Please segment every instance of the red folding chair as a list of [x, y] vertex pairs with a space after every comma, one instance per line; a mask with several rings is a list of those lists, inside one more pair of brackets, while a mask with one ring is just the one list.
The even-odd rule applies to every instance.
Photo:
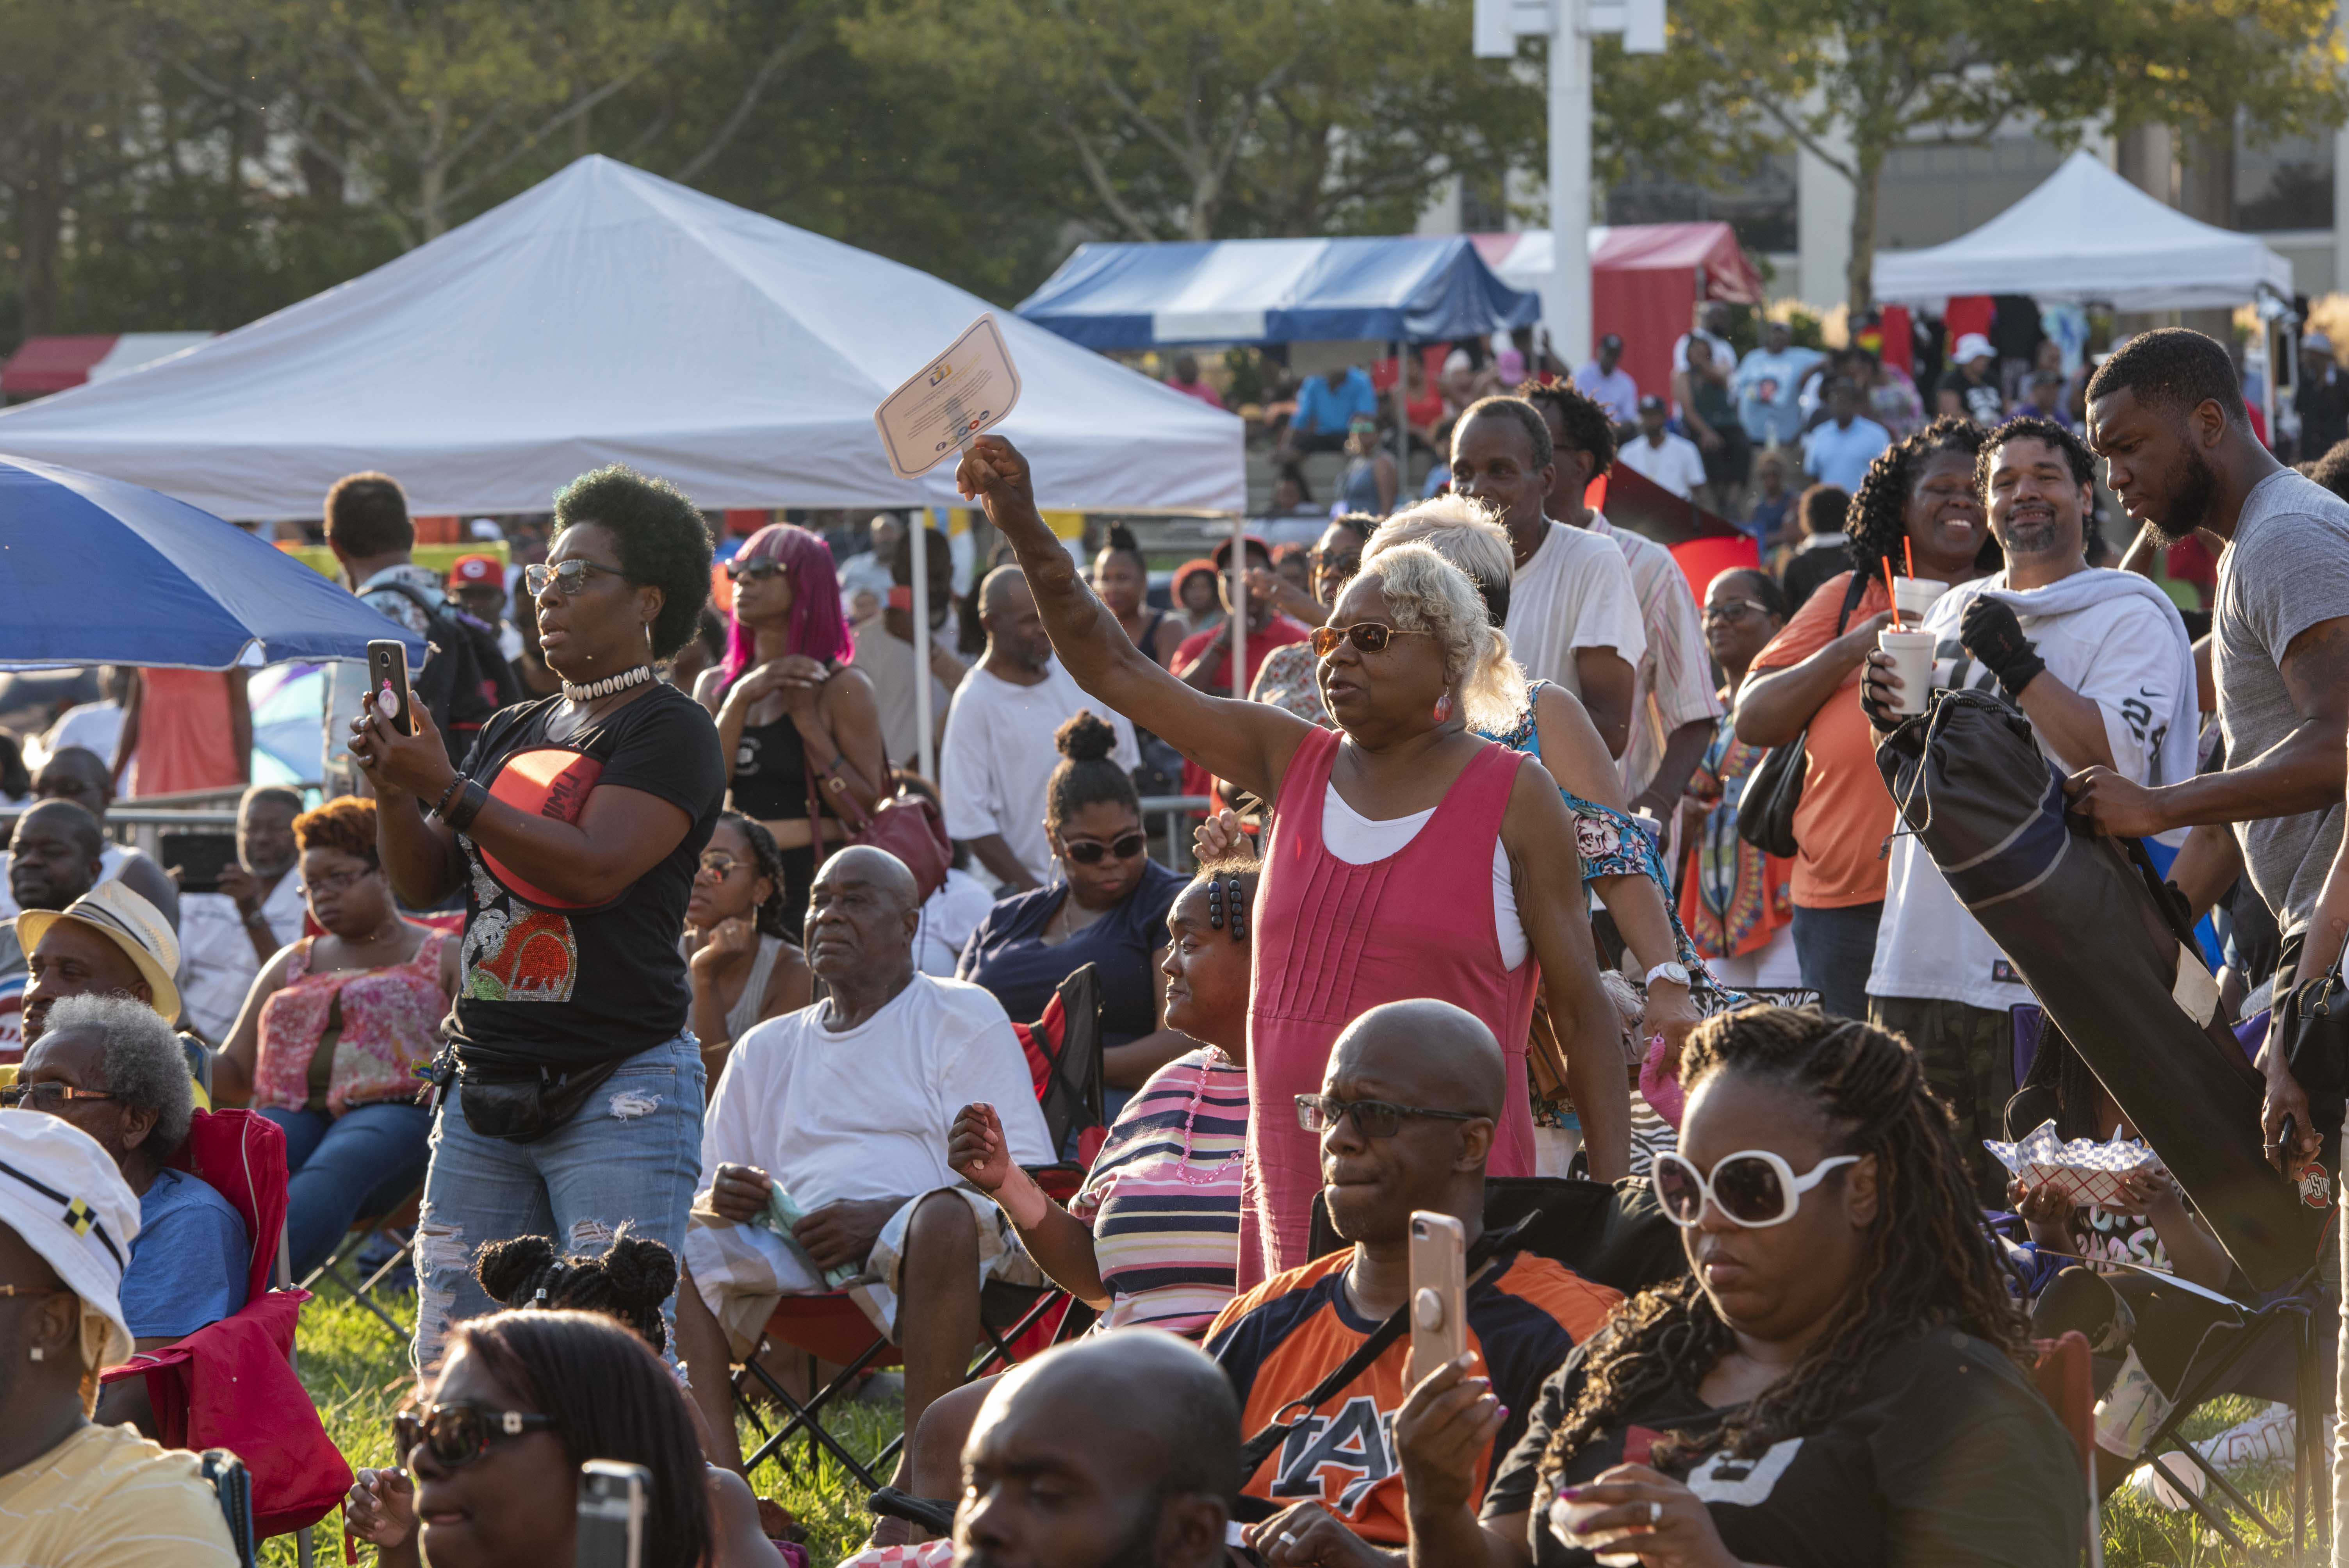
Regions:
[[354, 1480], [350, 1468], [327, 1435], [295, 1367], [295, 1335], [299, 1306], [310, 1295], [290, 1285], [285, 1251], [287, 1175], [283, 1134], [265, 1119], [246, 1109], [196, 1112], [187, 1142], [171, 1165], [212, 1185], [243, 1217], [252, 1243], [247, 1305], [227, 1318], [101, 1372], [105, 1383], [143, 1376], [164, 1446], [198, 1450], [225, 1449], [238, 1455], [250, 1473], [254, 1528], [264, 1537], [295, 1532], [300, 1560], [310, 1562], [309, 1527], [338, 1505]]
[[2054, 1340], [2033, 1342], [2039, 1357], [2033, 1367], [2033, 1380], [2040, 1392], [2059, 1417], [2081, 1457], [2085, 1486], [2089, 1568], [2102, 1568], [2101, 1503], [2096, 1474], [2094, 1375], [2090, 1345], [2084, 1335], [2074, 1329]]

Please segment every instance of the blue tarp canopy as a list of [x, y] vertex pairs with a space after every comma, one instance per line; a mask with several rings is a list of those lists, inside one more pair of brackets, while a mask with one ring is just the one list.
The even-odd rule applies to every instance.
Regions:
[[1017, 310], [1019, 315], [1073, 341], [1096, 349], [1140, 348], [1192, 343], [1244, 344], [1343, 340], [1433, 342], [1528, 325], [1539, 318], [1539, 296], [1502, 284], [1464, 236], [1089, 243], [1081, 247]]

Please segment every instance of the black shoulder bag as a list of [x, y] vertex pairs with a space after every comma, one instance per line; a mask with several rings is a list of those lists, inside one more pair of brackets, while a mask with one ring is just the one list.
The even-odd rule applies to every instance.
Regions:
[[[1798, 851], [1793, 823], [1801, 799], [1806, 768], [1807, 724], [1803, 734], [1791, 742], [1770, 749], [1746, 780], [1735, 814], [1738, 836], [1770, 855], [1789, 859]], [[1852, 574], [1837, 625], [1836, 636], [1842, 636], [1870, 581], [1856, 570]]]

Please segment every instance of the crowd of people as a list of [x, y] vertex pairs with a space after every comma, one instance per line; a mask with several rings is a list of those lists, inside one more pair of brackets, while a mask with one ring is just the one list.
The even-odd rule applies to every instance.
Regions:
[[[2225, 346], [2182, 329], [2134, 337], [2075, 389], [2085, 418], [1971, 400], [1884, 428], [1853, 372], [1806, 362], [1778, 331], [1733, 367], [1698, 323], [1666, 399], [1538, 364], [1450, 419], [1440, 496], [1403, 504], [1344, 375], [1309, 387], [1283, 439], [1353, 460], [1347, 503], [1295, 557], [1250, 534], [1154, 607], [1146, 557], [1123, 531], [1081, 562], [1048, 524], [1017, 446], [980, 435], [956, 474], [1006, 549], [971, 587], [983, 647], [915, 653], [914, 550], [943, 634], [956, 564], [936, 533], [879, 531], [845, 563], [817, 532], [771, 522], [716, 560], [704, 516], [668, 483], [614, 467], [567, 486], [511, 601], [492, 563], [420, 583], [397, 483], [353, 475], [326, 507], [349, 588], [412, 626], [467, 614], [502, 668], [398, 710], [386, 691], [336, 691], [354, 788], [316, 804], [268, 786], [243, 793], [234, 862], [202, 893], [107, 837], [115, 771], [77, 746], [45, 759], [5, 866], [26, 1047], [0, 1097], [0, 1520], [33, 1531], [32, 1562], [231, 1563], [212, 1491], [137, 1377], [98, 1376], [247, 1312], [255, 1235], [187, 1157], [221, 1109], [251, 1107], [285, 1150], [286, 1254], [304, 1274], [365, 1223], [416, 1199], [414, 1375], [394, 1466], [357, 1472], [347, 1522], [387, 1563], [490, 1564], [572, 1552], [578, 1466], [618, 1459], [652, 1474], [643, 1562], [724, 1567], [785, 1561], [745, 1481], [732, 1387], [787, 1298], [840, 1295], [905, 1366], [900, 1489], [953, 1511], [950, 1533], [879, 1519], [862, 1563], [1148, 1564], [2076, 1563], [2093, 1516], [2080, 1453], [2033, 1383], [2037, 1339], [2077, 1326], [2094, 1342], [2099, 1485], [2117, 1484], [2247, 1282], [2159, 1149], [2107, 1205], [2013, 1177], [1984, 1145], [2031, 1134], [2129, 1139], [2137, 1129], [2054, 1018], [2022, 1054], [2015, 1024], [2038, 1000], [1886, 781], [1947, 710], [1987, 702], [2026, 730], [2077, 830], [2145, 841], [2190, 917], [2211, 913], [2212, 995], [2267, 1085], [2258, 1136], [2293, 1181], [2336, 1131], [2338, 1079], [2267, 1021], [2339, 968], [2349, 925], [2349, 502], [2268, 451]], [[1696, 433], [1691, 486], [1746, 482], [1822, 545], [1691, 586], [1672, 554], [1585, 500], [1676, 418]], [[1617, 1223], [1678, 1227], [1672, 1256], [1638, 1279], [1499, 1216], [1497, 1196], [1596, 1194]], [[2100, 565], [2100, 479], [2153, 547], [2202, 533], [2220, 567], [2207, 627], [2139, 573]], [[1431, 1367], [1413, 1354], [1414, 1233], [1433, 1215], [1464, 1239], [1464, 1355]], [[1051, 1286], [1095, 1318], [1085, 1336], [967, 1382], [999, 1299]], [[1190, 846], [1154, 847], [1137, 782], [1164, 751], [1212, 802]], [[1878, 634], [1929, 632], [1931, 701]], [[1099, 1099], [1057, 1093], [1067, 1041], [1093, 1053]]]

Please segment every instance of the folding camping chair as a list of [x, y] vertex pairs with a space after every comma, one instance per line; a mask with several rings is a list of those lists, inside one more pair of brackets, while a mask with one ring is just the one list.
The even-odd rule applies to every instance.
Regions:
[[[423, 1189], [420, 1183], [405, 1200], [379, 1215], [359, 1217], [327, 1258], [298, 1281], [299, 1288], [314, 1291], [321, 1279], [330, 1280], [403, 1342], [413, 1336], [414, 1323], [402, 1324], [374, 1295], [390, 1276], [413, 1258], [415, 1233]], [[356, 1277], [357, 1266], [367, 1248], [380, 1239], [393, 1243], [393, 1251], [363, 1281]]]
[[2087, 1511], [2088, 1568], [2103, 1568], [2100, 1497], [2098, 1493], [2095, 1459], [2094, 1374], [2090, 1345], [2083, 1333], [2074, 1329], [2053, 1340], [2034, 1342], [2033, 1384], [2062, 1421], [2080, 1455], [2085, 1477]]
[[252, 1241], [246, 1305], [231, 1316], [100, 1373], [105, 1383], [143, 1376], [165, 1447], [232, 1450], [250, 1471], [249, 1501], [258, 1536], [296, 1533], [298, 1558], [306, 1568], [313, 1557], [308, 1528], [337, 1505], [352, 1482], [352, 1471], [326, 1434], [295, 1367], [295, 1333], [299, 1306], [310, 1294], [291, 1285], [285, 1250], [286, 1171], [283, 1135], [274, 1124], [246, 1109], [196, 1113], [187, 1142], [171, 1164], [210, 1184], [239, 1212]]
[[[2318, 1281], [2325, 1260], [2319, 1259], [2299, 1281], [2272, 1295], [2263, 1305], [2238, 1308], [2238, 1324], [2216, 1326], [2185, 1371], [2175, 1404], [2129, 1464], [2149, 1466], [2217, 1534], [2239, 1552], [2249, 1550], [2240, 1532], [2172, 1461], [2183, 1456], [2271, 1544], [2282, 1545], [2286, 1532], [2258, 1508], [2213, 1462], [2180, 1436], [2182, 1427], [2202, 1403], [2227, 1394], [2245, 1394], [2289, 1404], [2295, 1425], [2290, 1542], [2297, 1554], [2313, 1527], [2319, 1553], [2329, 1551], [2331, 1530], [2326, 1408], [2328, 1391], [2323, 1386], [2323, 1336], [2332, 1332]], [[2291, 1371], [2281, 1380], [2274, 1367], [2260, 1367], [2254, 1353], [2273, 1354], [2289, 1349]]]
[[[783, 1298], [769, 1319], [761, 1345], [731, 1378], [735, 1400], [761, 1439], [745, 1462], [746, 1474], [773, 1458], [789, 1469], [783, 1445], [802, 1430], [869, 1492], [880, 1490], [874, 1472], [885, 1470], [903, 1445], [904, 1433], [891, 1441], [867, 1468], [821, 1424], [822, 1411], [868, 1373], [901, 1364], [896, 1346], [845, 1293]], [[1086, 1166], [1104, 1139], [1099, 974], [1087, 963], [1063, 980], [1036, 1024], [1013, 1026], [1027, 1057], [1052, 1148], [1065, 1156], [1061, 1162], [1030, 1171], [1054, 1201], [1066, 1202], [1081, 1186]], [[981, 1324], [988, 1341], [966, 1369], [965, 1382], [1007, 1366], [1089, 1326], [1092, 1315], [1058, 1288], [989, 1282], [981, 1290]], [[758, 1359], [770, 1345], [786, 1346], [843, 1369], [803, 1401], [794, 1398]], [[773, 1429], [748, 1394], [754, 1384], [783, 1408], [784, 1418]]]

